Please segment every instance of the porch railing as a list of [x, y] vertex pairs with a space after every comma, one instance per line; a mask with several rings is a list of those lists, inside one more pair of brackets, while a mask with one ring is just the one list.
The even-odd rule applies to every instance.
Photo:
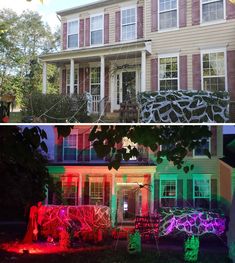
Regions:
[[99, 103], [101, 98], [100, 95], [92, 95], [92, 112], [95, 113], [99, 113]]

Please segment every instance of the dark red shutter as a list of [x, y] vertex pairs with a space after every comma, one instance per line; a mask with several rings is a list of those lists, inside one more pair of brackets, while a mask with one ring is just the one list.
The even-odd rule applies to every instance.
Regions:
[[157, 91], [158, 89], [158, 59], [156, 58], [154, 59], [152, 59], [151, 62], [151, 90], [153, 91]]
[[[63, 138], [64, 137], [60, 136], [56, 138], [56, 144], [55, 159], [57, 161], [63, 161]], [[58, 136], [58, 134], [55, 135]]]
[[235, 101], [235, 50], [231, 50], [233, 51], [227, 51], [227, 68], [228, 86], [228, 91], [230, 92], [231, 100], [231, 101]]
[[158, 31], [158, 0], [151, 0], [151, 30], [152, 32], [157, 31]]
[[154, 180], [154, 210], [158, 211], [158, 210], [160, 206], [160, 181], [161, 180], [158, 179]]
[[193, 71], [193, 89], [196, 90], [201, 90], [201, 63], [200, 54], [193, 54], [192, 57], [193, 67], [192, 65]]
[[84, 205], [88, 205], [89, 203], [89, 178], [86, 178], [86, 181], [84, 183]]
[[177, 183], [177, 206], [179, 207], [183, 207], [183, 180], [181, 179], [182, 180], [178, 180]]
[[217, 156], [217, 127], [212, 127], [211, 130], [212, 134], [211, 139], [211, 155], [213, 156]]
[[86, 18], [85, 29], [85, 44], [86, 46], [90, 46], [90, 18]]
[[192, 0], [192, 23], [193, 27], [195, 25], [199, 25], [200, 23], [200, 0]]
[[211, 179], [211, 207], [212, 209], [216, 209], [217, 207], [217, 196], [218, 192], [217, 194], [218, 189], [217, 184], [217, 179]]
[[79, 47], [84, 47], [84, 19], [80, 19], [79, 34]]
[[85, 134], [84, 139], [85, 137], [85, 152], [84, 150], [85, 154], [85, 161], [90, 161], [90, 147], [89, 134]]
[[85, 91], [90, 92], [90, 69], [91, 68], [87, 67], [85, 69]]
[[63, 50], [67, 49], [67, 22], [65, 23], [63, 23]]
[[144, 13], [143, 12], [143, 6], [139, 6], [137, 10], [137, 37], [138, 39], [143, 38], [144, 25], [143, 18]]
[[64, 95], [66, 95], [66, 69], [63, 69], [62, 72], [62, 88], [61, 93]]
[[180, 75], [180, 87], [178, 87], [182, 90], [184, 90], [188, 89], [188, 82], [187, 61], [187, 55], [183, 55], [185, 56], [180, 56], [180, 62], [179, 60], [180, 67], [180, 71], [179, 69]]
[[111, 186], [110, 188], [110, 182], [106, 179], [108, 178], [105, 178], [104, 183], [104, 204], [105, 206], [109, 206], [110, 204], [110, 190]]
[[83, 94], [84, 92], [84, 68], [79, 68], [79, 94]]
[[117, 11], [115, 15], [115, 29], [116, 27], [115, 31], [116, 29], [115, 34], [115, 40], [116, 42], [120, 42], [121, 28], [121, 23], [120, 25], [121, 21], [121, 15], [120, 11]]
[[83, 134], [78, 134], [78, 161], [83, 161]]
[[187, 23], [187, 1], [185, 0], [179, 0], [179, 25], [180, 29], [182, 27], [186, 27]]
[[194, 192], [193, 185], [193, 181], [192, 179], [188, 179], [187, 182], [187, 203], [188, 205], [186, 206], [191, 207], [193, 206], [193, 190]]
[[226, 5], [227, 19], [234, 19], [235, 17], [235, 4], [233, 4], [228, 0], [226, 0]]
[[104, 44], [108, 44], [109, 42], [109, 14], [105, 14], [104, 17]]

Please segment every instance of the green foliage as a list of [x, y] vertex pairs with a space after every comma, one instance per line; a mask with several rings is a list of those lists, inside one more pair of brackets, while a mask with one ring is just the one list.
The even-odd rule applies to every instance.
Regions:
[[47, 153], [47, 147], [45, 142], [47, 136], [44, 130], [37, 127], [20, 129], [22, 128], [14, 126], [2, 126], [0, 129], [0, 143], [1, 147], [0, 156], [0, 173], [1, 177], [0, 192], [0, 197], [1, 217], [15, 217], [23, 214], [23, 208], [45, 198], [45, 187], [49, 180], [49, 174], [46, 167], [47, 161], [46, 155]]
[[[99, 126], [94, 126], [90, 134], [89, 140], [93, 142], [93, 147], [96, 152], [98, 157], [103, 158], [105, 157], [108, 161], [108, 168], [118, 170], [123, 159], [126, 161], [133, 157], [138, 157], [140, 153], [137, 147], [128, 147], [128, 151], [126, 148], [118, 147], [122, 141], [123, 137], [127, 137], [134, 143], [147, 147], [152, 151], [155, 152], [156, 158], [156, 163], [161, 164], [164, 158], [171, 162], [179, 169], [183, 168], [184, 172], [187, 173], [195, 167], [192, 165], [185, 165], [184, 159], [188, 153], [199, 147], [203, 146], [206, 142], [205, 138], [211, 137], [211, 132], [207, 126]], [[206, 155], [211, 158], [210, 152], [205, 151]], [[162, 146], [162, 150], [158, 150], [160, 145]]]
[[[52, 33], [48, 25], [43, 23], [41, 16], [38, 13], [30, 11], [24, 11], [22, 14], [18, 15], [9, 9], [0, 10], [0, 91], [4, 92], [12, 91], [16, 95], [18, 104], [26, 94], [36, 90], [41, 90], [42, 86], [42, 66], [38, 61], [38, 55], [56, 50], [57, 50], [59, 45], [58, 29], [56, 33]], [[52, 93], [58, 92], [58, 83], [59, 73], [55, 66], [48, 66], [48, 76], [51, 82], [49, 85], [48, 91]]]
[[36, 122], [42, 122], [63, 123], [66, 122], [89, 122], [89, 118], [87, 115], [87, 107], [86, 98], [81, 95], [68, 96], [53, 94], [43, 94], [38, 92], [34, 92], [28, 96], [24, 98], [23, 104], [22, 106], [23, 114], [27, 116], [34, 116]]

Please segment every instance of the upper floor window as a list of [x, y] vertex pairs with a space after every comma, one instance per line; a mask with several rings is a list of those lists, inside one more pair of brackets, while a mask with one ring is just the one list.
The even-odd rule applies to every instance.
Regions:
[[[69, 94], [70, 94], [70, 70], [66, 70], [66, 93]], [[74, 75], [74, 93], [77, 94], [78, 88], [78, 70], [75, 70]]]
[[176, 28], [178, 25], [178, 17], [177, 13], [178, 5], [178, 1], [176, 0], [159, 0], [159, 30], [164, 30], [172, 28]]
[[211, 146], [211, 142], [210, 138], [203, 138], [203, 139], [205, 143], [202, 143], [204, 144], [200, 146], [202, 147], [198, 147], [194, 149], [193, 155], [197, 157], [202, 157], [206, 156], [204, 152], [206, 151], [204, 150], [206, 150], [210, 151], [211, 149], [210, 150]]
[[202, 22], [209, 22], [224, 19], [224, 0], [201, 0], [202, 20]]
[[122, 9], [121, 16], [121, 37], [122, 41], [126, 41], [136, 39], [137, 33], [137, 20], [136, 7], [131, 7], [133, 8], [128, 8]]
[[177, 175], [162, 175], [164, 176], [160, 176], [160, 203], [162, 207], [173, 207], [177, 205]]
[[174, 55], [176, 56], [160, 56], [159, 61], [159, 84], [160, 90], [178, 90], [178, 82], [179, 84], [178, 77], [178, 55]]
[[90, 33], [91, 31], [91, 45], [98, 45], [103, 43], [103, 32], [104, 24], [103, 15], [97, 15], [95, 16], [91, 16]]
[[68, 48], [77, 48], [78, 46], [78, 21], [76, 20], [74, 21], [72, 21], [68, 22]]
[[202, 84], [203, 86], [203, 90], [212, 91], [212, 92], [219, 91], [225, 91], [226, 89], [226, 66], [225, 51], [221, 50], [216, 51], [210, 50], [212, 51], [206, 51], [202, 52], [202, 74], [203, 80]]
[[76, 161], [77, 159], [77, 134], [70, 134], [70, 135], [64, 138], [63, 143], [63, 156], [64, 161]]
[[205, 208], [209, 209], [210, 208], [211, 194], [211, 176], [209, 175], [199, 174], [201, 175], [193, 175], [193, 190], [194, 206], [197, 207], [201, 208]]

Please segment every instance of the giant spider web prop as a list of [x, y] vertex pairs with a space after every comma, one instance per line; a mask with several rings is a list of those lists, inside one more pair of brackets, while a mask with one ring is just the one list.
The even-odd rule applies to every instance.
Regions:
[[159, 232], [159, 236], [165, 236], [170, 234], [183, 232], [190, 236], [194, 235], [195, 236], [201, 236], [207, 234], [213, 234], [217, 236], [221, 236], [225, 231], [225, 227], [226, 219], [220, 214], [216, 212], [209, 211], [200, 209], [188, 208], [181, 209], [179, 208], [171, 208], [167, 209], [163, 209], [160, 213], [161, 217]]
[[59, 205], [57, 206], [53, 205], [51, 206], [45, 206], [43, 210], [42, 231], [41, 231], [43, 236], [51, 236], [55, 238], [59, 237], [59, 232], [64, 229], [71, 228], [74, 230], [72, 231], [90, 232], [95, 231], [99, 229], [107, 229], [111, 227], [110, 214], [110, 208], [105, 206], [86, 205], [82, 206], [67, 206]]

